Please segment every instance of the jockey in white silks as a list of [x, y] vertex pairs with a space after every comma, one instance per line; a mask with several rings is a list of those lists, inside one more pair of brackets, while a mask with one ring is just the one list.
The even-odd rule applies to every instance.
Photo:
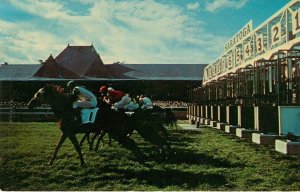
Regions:
[[139, 101], [141, 104], [141, 108], [144, 109], [152, 109], [153, 107], [153, 105], [151, 99], [149, 99], [149, 98], [142, 95], [139, 97]]
[[97, 100], [95, 95], [90, 91], [82, 87], [76, 85], [74, 81], [70, 81], [67, 86], [69, 90], [73, 91], [72, 92], [71, 94], [75, 96], [77, 96], [77, 100], [74, 102], [73, 103], [73, 109], [82, 108], [92, 108], [97, 106]]

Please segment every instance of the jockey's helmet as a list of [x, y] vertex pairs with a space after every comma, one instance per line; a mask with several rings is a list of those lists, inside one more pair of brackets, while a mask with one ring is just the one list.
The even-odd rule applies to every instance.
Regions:
[[100, 92], [101, 94], [108, 90], [107, 86], [101, 86], [99, 90], [99, 94]]
[[76, 84], [74, 80], [73, 82], [72, 80], [67, 83], [67, 88], [70, 89], [71, 89], [75, 88]]
[[139, 100], [142, 100], [144, 97], [144, 95], [140, 95], [139, 98]]

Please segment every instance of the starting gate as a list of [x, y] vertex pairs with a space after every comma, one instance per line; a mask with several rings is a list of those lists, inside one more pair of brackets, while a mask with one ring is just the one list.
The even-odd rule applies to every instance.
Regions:
[[[215, 120], [221, 122], [228, 123], [233, 122], [240, 126], [262, 132], [281, 134], [286, 134], [290, 132], [300, 136], [300, 128], [291, 123], [297, 120], [285, 119], [291, 117], [295, 113], [299, 114], [298, 120], [300, 120], [300, 15], [300, 0], [293, 0], [256, 28], [252, 30], [252, 20], [248, 23], [231, 39], [225, 44], [224, 53], [212, 63], [205, 67], [204, 74], [203, 85], [190, 91], [190, 104], [188, 110], [188, 115]], [[229, 116], [236, 119], [224, 122], [226, 118], [220, 116]], [[215, 113], [219, 114], [217, 120]], [[234, 111], [239, 111], [236, 116]]]

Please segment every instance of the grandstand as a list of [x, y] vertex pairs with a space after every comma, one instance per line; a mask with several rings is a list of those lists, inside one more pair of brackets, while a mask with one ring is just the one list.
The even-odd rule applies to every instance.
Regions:
[[187, 90], [197, 84], [201, 84], [205, 64], [125, 64], [117, 62], [112, 64], [104, 64], [100, 56], [95, 49], [93, 45], [87, 46], [73, 46], [67, 45], [63, 51], [54, 58], [51, 54], [47, 59], [43, 60], [38, 64], [17, 64], [5, 63], [0, 65], [0, 101], [26, 101], [40, 87], [47, 83], [54, 83], [64, 85], [70, 80], [76, 80], [96, 93], [98, 88], [104, 84], [113, 86], [131, 94], [146, 94], [154, 99], [163, 100], [178, 100], [187, 101]]

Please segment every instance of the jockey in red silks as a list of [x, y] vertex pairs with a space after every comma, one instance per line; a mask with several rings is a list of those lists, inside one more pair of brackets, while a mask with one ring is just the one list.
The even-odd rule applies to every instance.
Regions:
[[103, 100], [108, 103], [113, 104], [111, 108], [116, 110], [119, 109], [127, 109], [126, 105], [127, 105], [130, 103], [131, 99], [128, 94], [126, 94], [120, 91], [115, 90], [106, 86], [102, 86], [101, 88], [100, 86], [99, 93], [103, 95], [105, 95], [104, 96]]
[[94, 94], [88, 90], [80, 86], [76, 86], [76, 83], [73, 81], [69, 81], [67, 85], [68, 90], [72, 92], [70, 94], [74, 96], [77, 100], [73, 103], [73, 109], [84, 108], [92, 108], [97, 106], [97, 100]]

